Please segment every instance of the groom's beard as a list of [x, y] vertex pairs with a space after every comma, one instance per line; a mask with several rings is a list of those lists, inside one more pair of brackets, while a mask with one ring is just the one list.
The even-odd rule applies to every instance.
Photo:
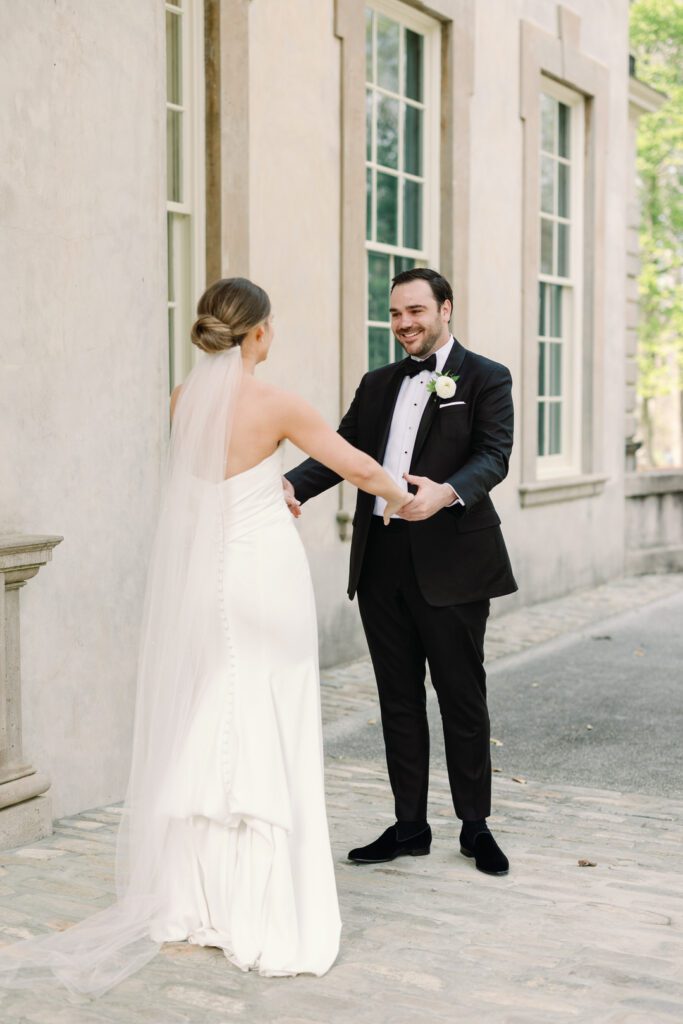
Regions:
[[[438, 342], [441, 336], [443, 328], [443, 323], [439, 320], [438, 322], [430, 327], [420, 328], [421, 332], [414, 338], [402, 338], [400, 334], [394, 334], [397, 341], [408, 355], [419, 359], [429, 355], [434, 347]], [[419, 340], [419, 345], [417, 348], [411, 347]]]

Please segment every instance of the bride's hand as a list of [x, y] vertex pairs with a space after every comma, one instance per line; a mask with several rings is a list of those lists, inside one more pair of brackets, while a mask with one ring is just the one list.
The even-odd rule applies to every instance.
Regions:
[[392, 515], [407, 507], [414, 499], [414, 495], [410, 493], [402, 491], [399, 496], [388, 500], [383, 515], [384, 525], [388, 525]]
[[300, 502], [296, 499], [294, 487], [288, 479], [283, 476], [282, 479], [283, 493], [285, 502], [291, 514], [296, 518], [301, 516]]

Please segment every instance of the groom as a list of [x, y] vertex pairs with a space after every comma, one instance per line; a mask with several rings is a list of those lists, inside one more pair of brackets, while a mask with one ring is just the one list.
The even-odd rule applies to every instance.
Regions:
[[[503, 366], [464, 348], [449, 332], [454, 297], [449, 282], [434, 270], [415, 268], [394, 277], [390, 297], [391, 328], [408, 357], [365, 374], [338, 431], [347, 441], [376, 458], [397, 481], [403, 480], [416, 497], [384, 527], [382, 517], [384, 500], [358, 491], [350, 558], [349, 598], [356, 594], [377, 682], [389, 777], [395, 801], [396, 823], [369, 845], [349, 851], [350, 861], [374, 863], [429, 853], [432, 835], [427, 819], [429, 735], [426, 711], [425, 666], [428, 662], [442, 717], [448, 774], [456, 815], [461, 819], [460, 850], [487, 874], [504, 875], [509, 863], [487, 826], [491, 792], [490, 741], [484, 666], [484, 637], [490, 599], [517, 590], [495, 509], [488, 493], [506, 477], [513, 438], [513, 410], [510, 372]], [[311, 458], [286, 474], [287, 501], [291, 509], [338, 483], [341, 477]]]

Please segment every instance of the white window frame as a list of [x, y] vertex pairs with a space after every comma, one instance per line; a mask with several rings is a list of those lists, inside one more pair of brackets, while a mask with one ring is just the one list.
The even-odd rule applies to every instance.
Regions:
[[181, 202], [167, 200], [169, 287], [173, 276], [173, 302], [168, 295], [169, 320], [174, 319], [173, 345], [169, 330], [169, 380], [171, 388], [183, 380], [194, 364], [197, 353], [190, 340], [190, 329], [195, 317], [196, 304], [206, 285], [205, 192], [205, 103], [204, 6], [202, 0], [182, 0], [182, 6], [167, 0], [164, 10], [181, 18], [181, 72], [182, 102], [179, 106], [166, 102], [168, 108], [182, 111], [181, 155]]
[[[553, 455], [536, 455], [537, 479], [542, 480], [566, 477], [580, 472], [581, 465], [582, 379], [582, 323], [584, 267], [583, 263], [584, 207], [585, 99], [583, 95], [544, 75], [539, 90], [566, 105], [570, 111], [570, 175], [569, 208], [570, 214], [569, 277], [559, 277], [541, 272], [539, 247], [539, 269], [536, 293], [540, 282], [563, 287], [562, 343], [562, 377], [561, 452]], [[536, 205], [537, 209], [539, 237], [541, 228], [541, 177], [539, 171], [539, 188]], [[540, 169], [541, 153], [540, 118], [537, 150]], [[537, 392], [536, 410], [541, 399]]]
[[[394, 257], [406, 257], [414, 260], [417, 266], [438, 266], [439, 259], [440, 135], [441, 53], [441, 27], [439, 21], [408, 6], [399, 0], [367, 0], [364, 6], [424, 36], [424, 94], [423, 103], [425, 111], [422, 145], [424, 192], [422, 248], [418, 250], [371, 241], [365, 238], [365, 321], [366, 325], [365, 364], [367, 370], [369, 356], [368, 333], [370, 328], [375, 327], [390, 330], [389, 311], [389, 296], [387, 295], [387, 321], [368, 320], [369, 289], [368, 252], [382, 253]], [[403, 204], [399, 201], [398, 214], [398, 237], [402, 238]], [[399, 149], [402, 145], [402, 119], [399, 119]], [[374, 166], [365, 155], [365, 167]], [[376, 121], [373, 117], [373, 133]]]

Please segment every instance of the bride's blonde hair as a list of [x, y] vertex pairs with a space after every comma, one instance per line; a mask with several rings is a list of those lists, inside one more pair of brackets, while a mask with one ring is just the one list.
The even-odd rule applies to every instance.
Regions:
[[241, 344], [249, 330], [266, 320], [271, 312], [270, 299], [264, 290], [246, 278], [237, 277], [218, 280], [204, 292], [197, 305], [197, 318], [191, 330], [191, 341], [199, 348], [208, 353], [217, 353]]

